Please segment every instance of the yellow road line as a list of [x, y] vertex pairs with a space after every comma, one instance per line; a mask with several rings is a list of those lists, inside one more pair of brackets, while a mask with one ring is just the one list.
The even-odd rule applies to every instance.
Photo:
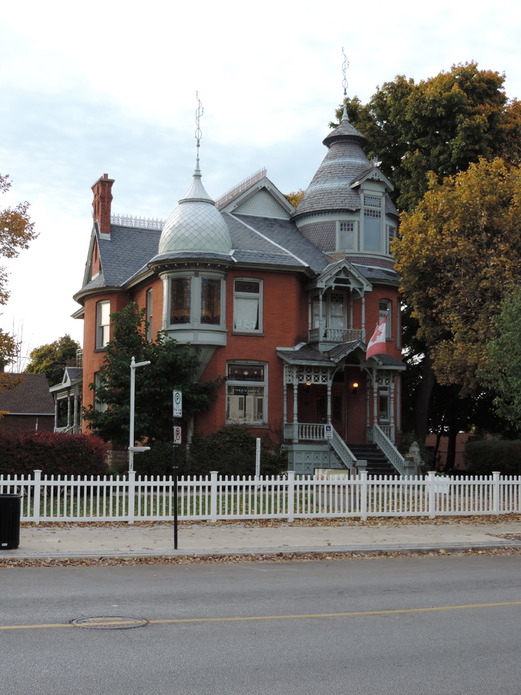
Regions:
[[[521, 600], [511, 602], [504, 602], [431, 607], [412, 608], [381, 610], [328, 613], [276, 615], [262, 616], [246, 616], [228, 617], [161, 619], [148, 621], [150, 625], [191, 623], [229, 622], [254, 621], [281, 620], [316, 619], [367, 616], [420, 613], [497, 607], [516, 606], [521, 605]], [[70, 623], [58, 623], [54, 624], [24, 625], [16, 625], [0, 626], [0, 631], [10, 630], [87, 627], [85, 623], [81, 626]], [[106, 625], [129, 624], [126, 620], [117, 622], [113, 620], [102, 624]]]

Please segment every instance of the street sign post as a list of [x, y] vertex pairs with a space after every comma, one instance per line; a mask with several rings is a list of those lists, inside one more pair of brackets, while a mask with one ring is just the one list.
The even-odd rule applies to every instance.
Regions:
[[173, 468], [174, 490], [174, 549], [178, 550], [178, 476], [177, 453], [177, 448], [182, 442], [182, 429], [180, 425], [177, 425], [177, 419], [182, 417], [182, 392], [174, 389], [173, 392]]

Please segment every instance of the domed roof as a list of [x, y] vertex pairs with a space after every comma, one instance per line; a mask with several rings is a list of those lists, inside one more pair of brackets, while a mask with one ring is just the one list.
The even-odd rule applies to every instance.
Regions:
[[186, 252], [191, 252], [229, 255], [232, 248], [230, 233], [222, 215], [215, 206], [214, 202], [207, 193], [201, 181], [201, 173], [197, 165], [193, 182], [189, 191], [170, 215], [163, 229], [159, 242], [158, 255], [167, 254], [171, 255]]

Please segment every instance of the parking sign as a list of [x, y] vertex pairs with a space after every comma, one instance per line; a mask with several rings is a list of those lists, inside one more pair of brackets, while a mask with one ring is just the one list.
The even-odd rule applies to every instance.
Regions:
[[182, 417], [182, 392], [178, 390], [173, 390], [173, 417]]
[[174, 445], [180, 445], [182, 442], [182, 430], [181, 426], [175, 426], [173, 431], [174, 437], [173, 441]]

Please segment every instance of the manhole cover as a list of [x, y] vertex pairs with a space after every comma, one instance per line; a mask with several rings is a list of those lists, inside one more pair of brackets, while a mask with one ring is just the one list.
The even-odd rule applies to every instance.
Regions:
[[103, 629], [107, 630], [114, 629], [130, 629], [147, 626], [149, 621], [145, 619], [127, 617], [113, 616], [101, 616], [97, 617], [83, 618], [72, 620], [71, 624], [77, 627], [95, 629]]

